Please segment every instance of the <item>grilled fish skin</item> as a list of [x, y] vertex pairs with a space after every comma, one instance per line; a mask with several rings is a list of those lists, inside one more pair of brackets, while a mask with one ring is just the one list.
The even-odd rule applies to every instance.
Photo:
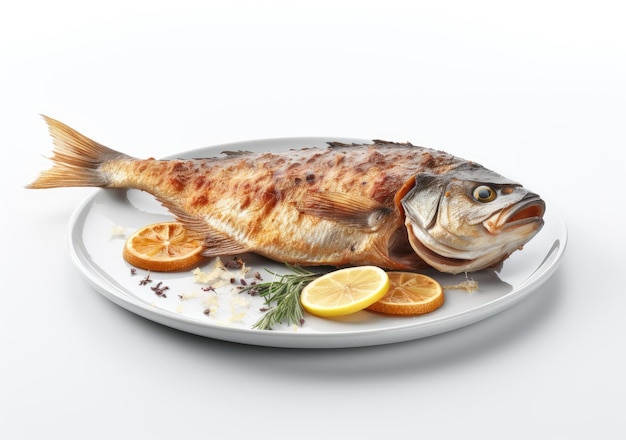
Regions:
[[540, 197], [512, 181], [479, 165], [440, 151], [410, 144], [375, 140], [370, 144], [360, 145], [331, 142], [326, 148], [311, 148], [275, 153], [224, 152], [221, 157], [177, 160], [138, 159], [99, 144], [58, 121], [44, 116], [55, 146], [51, 166], [26, 188], [52, 188], [78, 186], [139, 189], [150, 193], [193, 233], [203, 237], [206, 256], [222, 256], [253, 252], [277, 261], [306, 266], [325, 265], [334, 266], [373, 265], [392, 270], [417, 270], [427, 267], [450, 273], [469, 272], [497, 266], [536, 234], [542, 227], [545, 204]]

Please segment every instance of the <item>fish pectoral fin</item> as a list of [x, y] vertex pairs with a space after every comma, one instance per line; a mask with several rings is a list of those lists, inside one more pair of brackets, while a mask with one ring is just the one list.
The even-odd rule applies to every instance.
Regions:
[[384, 206], [374, 200], [367, 197], [336, 192], [321, 192], [319, 193], [310, 193], [301, 201], [297, 205], [298, 211], [304, 214], [314, 216], [326, 220], [337, 222], [351, 227], [376, 231], [391, 212], [391, 209]]
[[245, 253], [250, 250], [246, 247], [242, 246], [238, 241], [220, 231], [214, 229], [202, 222], [194, 221], [190, 223], [183, 218], [177, 217], [178, 221], [184, 224], [190, 234], [198, 237], [203, 240], [204, 248], [202, 252], [204, 256], [210, 257], [231, 255], [235, 255]]
[[202, 253], [207, 257], [211, 257], [242, 254], [247, 252], [250, 250], [243, 246], [238, 242], [230, 237], [218, 231], [208, 228], [207, 229], [204, 241], [205, 247]]
[[403, 195], [401, 203], [408, 219], [425, 229], [431, 227], [436, 220], [440, 202], [445, 195], [445, 190], [447, 183], [447, 178], [441, 176], [428, 173], [418, 173], [415, 178], [415, 185]]
[[175, 216], [176, 220], [183, 224], [189, 234], [204, 241], [204, 246], [203, 255], [210, 257], [230, 255], [235, 255], [249, 252], [250, 249], [242, 245], [236, 240], [220, 231], [213, 229], [201, 219], [191, 216], [184, 211], [173, 205], [166, 202], [162, 204]]

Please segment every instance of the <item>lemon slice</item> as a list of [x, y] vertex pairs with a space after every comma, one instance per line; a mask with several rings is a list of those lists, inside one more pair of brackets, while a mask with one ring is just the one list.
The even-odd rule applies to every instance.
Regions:
[[204, 258], [202, 254], [203, 246], [201, 240], [190, 236], [184, 226], [177, 222], [164, 222], [148, 225], [139, 229], [127, 238], [123, 251], [123, 257], [129, 264], [143, 269], [160, 272], [167, 272], [187, 269], [199, 262]]
[[388, 314], [405, 315], [413, 315], [429, 313], [440, 307], [444, 302], [444, 292], [442, 286], [435, 280], [425, 275], [416, 273], [404, 272], [388, 272], [388, 276], [390, 281], [390, 287], [387, 292], [380, 300], [368, 307], [369, 310]]
[[333, 317], [347, 315], [366, 308], [384, 296], [389, 287], [389, 281], [386, 271], [374, 266], [359, 266], [334, 271], [315, 279], [302, 290], [300, 297], [301, 304], [305, 310], [312, 314], [323, 317]]

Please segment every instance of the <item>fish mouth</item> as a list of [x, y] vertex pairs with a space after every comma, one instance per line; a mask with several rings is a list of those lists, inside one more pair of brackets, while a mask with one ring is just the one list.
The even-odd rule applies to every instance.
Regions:
[[546, 208], [545, 203], [537, 194], [529, 194], [516, 204], [504, 209], [494, 216], [488, 219], [483, 223], [486, 229], [491, 233], [500, 232], [505, 229], [511, 229], [534, 224], [537, 228], [543, 225], [543, 218]]

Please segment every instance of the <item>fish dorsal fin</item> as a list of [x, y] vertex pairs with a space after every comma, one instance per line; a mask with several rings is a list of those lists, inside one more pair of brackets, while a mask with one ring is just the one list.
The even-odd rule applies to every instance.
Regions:
[[250, 250], [228, 235], [211, 227], [204, 220], [192, 216], [170, 203], [164, 202], [163, 206], [167, 208], [175, 217], [177, 221], [181, 222], [185, 227], [188, 233], [204, 241], [204, 246], [203, 255], [210, 257], [230, 255], [235, 255], [251, 251]]
[[227, 151], [222, 151], [221, 154], [223, 154], [227, 156], [241, 156], [252, 155], [253, 153], [249, 151], [245, 150], [234, 150], [236, 151], [229, 150], [225, 150]]
[[353, 228], [368, 229], [375, 232], [392, 210], [371, 199], [363, 196], [352, 195], [336, 192], [320, 192], [307, 194], [302, 201], [298, 203], [297, 208], [301, 213], [317, 217], [326, 220], [334, 221]]

